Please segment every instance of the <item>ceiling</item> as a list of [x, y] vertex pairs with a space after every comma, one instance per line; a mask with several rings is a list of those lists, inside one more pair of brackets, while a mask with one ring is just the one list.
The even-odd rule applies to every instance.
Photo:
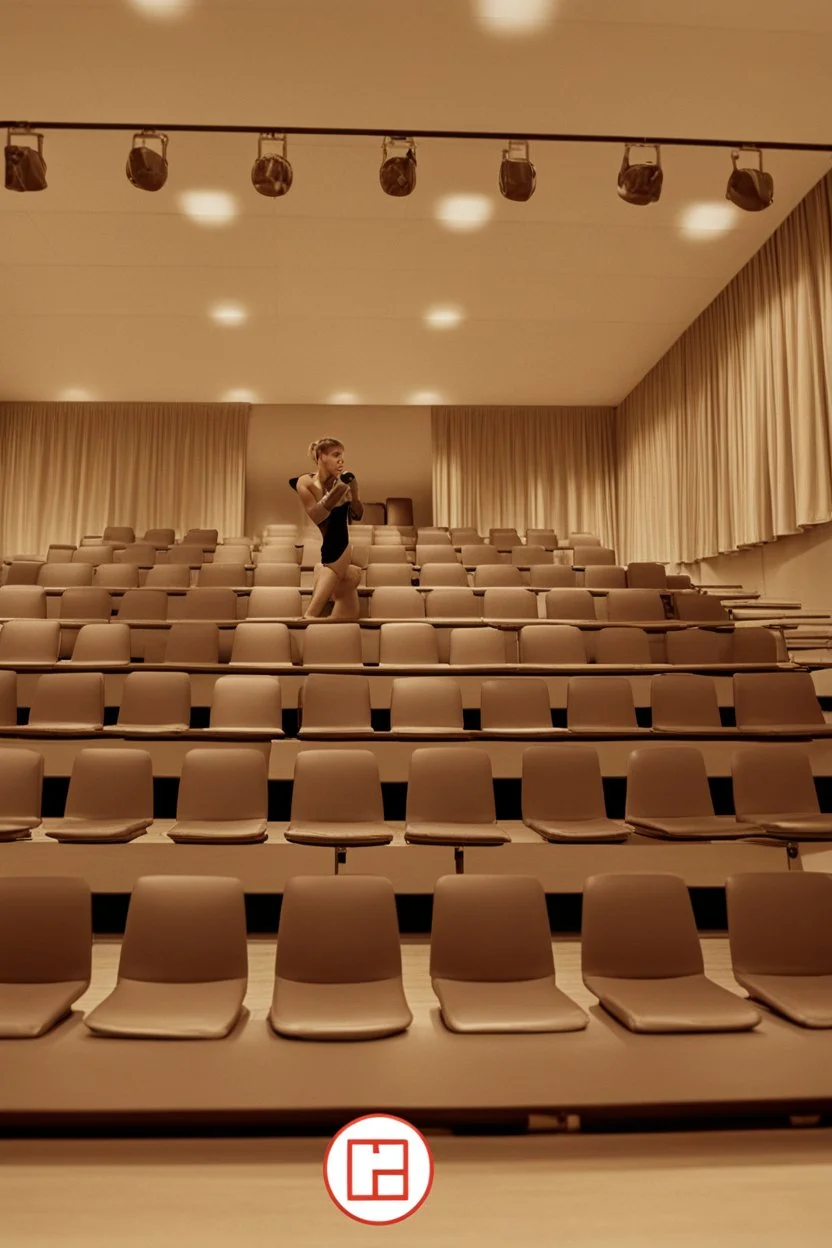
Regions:
[[[264, 403], [616, 404], [627, 394], [831, 165], [827, 154], [771, 152], [765, 162], [775, 179], [775, 206], [759, 215], [734, 210], [729, 229], [692, 239], [680, 227], [681, 216], [694, 202], [722, 202], [731, 159], [726, 149], [664, 147], [665, 183], [661, 203], [640, 209], [621, 202], [614, 190], [621, 145], [536, 144], [537, 192], [527, 205], [502, 200], [496, 188], [499, 142], [424, 140], [418, 144], [418, 185], [411, 198], [390, 199], [378, 188], [378, 139], [304, 137], [289, 142], [295, 185], [284, 199], [256, 195], [249, 180], [256, 136], [172, 134], [168, 185], [156, 195], [139, 192], [123, 176], [129, 133], [52, 132], [46, 134], [49, 189], [24, 196], [0, 190], [0, 400], [220, 401], [238, 398]], [[51, 121], [549, 132], [829, 143], [832, 138], [832, 3], [818, 0], [509, 0], [510, 10], [549, 18], [539, 29], [508, 33], [483, 22], [499, 0], [190, 0], [179, 15], [152, 18], [133, 0], [0, 0], [4, 49], [0, 119]], [[487, 194], [494, 214], [479, 231], [452, 232], [435, 220], [437, 200], [449, 193]], [[237, 216], [224, 226], [199, 226], [181, 213], [178, 195], [193, 189], [222, 190], [235, 197]], [[463, 318], [455, 328], [430, 329], [423, 315], [436, 306], [458, 308]], [[246, 311], [242, 325], [216, 325], [210, 309], [228, 302]]]

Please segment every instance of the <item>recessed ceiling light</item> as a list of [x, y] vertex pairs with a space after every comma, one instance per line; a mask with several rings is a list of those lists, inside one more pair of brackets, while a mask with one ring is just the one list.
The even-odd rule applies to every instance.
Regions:
[[90, 392], [81, 388], [67, 388], [60, 393], [59, 400], [66, 402], [88, 402], [93, 401]]
[[424, 406], [433, 406], [441, 404], [444, 402], [443, 398], [439, 393], [431, 391], [419, 391], [413, 393], [408, 400], [410, 404]]
[[181, 211], [197, 224], [213, 227], [225, 225], [237, 216], [237, 203], [233, 196], [223, 191], [188, 191], [180, 194], [179, 201]]
[[506, 35], [527, 33], [540, 29], [551, 20], [557, 7], [555, 0], [475, 0], [476, 16], [478, 23], [490, 31]]
[[706, 238], [713, 237], [730, 229], [738, 224], [738, 213], [731, 204], [717, 202], [709, 203], [705, 202], [689, 206], [681, 215], [680, 224], [682, 231], [691, 238]]
[[427, 311], [424, 318], [427, 325], [433, 328], [442, 329], [452, 328], [458, 326], [462, 319], [462, 312], [456, 307], [434, 307]]
[[216, 305], [210, 312], [212, 319], [218, 323], [229, 326], [235, 326], [244, 322], [247, 318], [247, 313], [243, 308], [238, 305], [232, 304], [224, 304], [222, 305]]
[[259, 398], [253, 391], [246, 389], [232, 389], [225, 392], [220, 402], [233, 403], [246, 403], [255, 404], [259, 403]]
[[349, 392], [337, 392], [329, 397], [329, 404], [353, 405], [358, 403], [358, 399], [355, 393]]
[[469, 231], [478, 229], [485, 225], [493, 214], [493, 203], [487, 196], [479, 194], [456, 194], [447, 196], [439, 201], [436, 208], [436, 219], [447, 228], [458, 231]]
[[165, 18], [178, 16], [186, 12], [191, 6], [192, 0], [128, 0], [131, 6], [147, 16]]

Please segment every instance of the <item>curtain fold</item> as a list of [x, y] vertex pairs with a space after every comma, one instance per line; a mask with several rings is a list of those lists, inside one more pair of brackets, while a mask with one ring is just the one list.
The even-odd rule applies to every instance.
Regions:
[[620, 559], [687, 563], [768, 541], [832, 519], [832, 175], [828, 175], [799, 205], [759, 251], [618, 408], [616, 421], [617, 499], [616, 548]]
[[244, 520], [246, 445], [250, 405], [58, 403], [0, 403], [0, 552], [7, 557], [22, 552], [45, 556], [49, 543], [78, 541], [86, 533], [101, 533], [108, 524], [132, 525], [140, 535], [149, 527], [172, 527], [180, 534], [190, 527], [217, 527], [221, 534], [241, 533]]

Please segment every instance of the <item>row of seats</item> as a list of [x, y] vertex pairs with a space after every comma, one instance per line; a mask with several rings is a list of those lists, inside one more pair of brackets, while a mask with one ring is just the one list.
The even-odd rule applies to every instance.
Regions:
[[[797, 1025], [816, 1028], [832, 1027], [832, 881], [824, 875], [747, 873], [730, 876], [726, 885], [733, 973], [751, 1001], [707, 978], [689, 895], [682, 879], [671, 875], [623, 875], [607, 873], [589, 877], [583, 895], [581, 962], [583, 982], [609, 1014], [634, 1033], [734, 1032], [754, 1029], [763, 1020], [755, 1000]], [[243, 886], [235, 877], [145, 876], [136, 881], [131, 897], [114, 990], [82, 1020], [93, 1036], [116, 1038], [221, 1039], [242, 1020], [249, 974]], [[375, 876], [296, 877], [287, 881], [281, 909], [269, 1025], [276, 1033], [296, 1040], [375, 1040], [406, 1031], [414, 1019], [403, 988], [401, 948], [391, 881]], [[553, 1033], [583, 1030], [589, 1022], [586, 1012], [558, 988], [545, 897], [535, 878], [486, 875], [440, 877], [434, 891], [429, 973], [445, 1027], [456, 1033]], [[86, 882], [72, 877], [36, 878], [0, 878], [0, 1038], [40, 1037], [64, 1019], [91, 983], [91, 898]]]
[[[733, 702], [736, 727], [723, 726], [714, 678], [706, 675], [664, 673], [652, 677], [650, 687], [651, 728], [638, 723], [632, 684], [625, 676], [579, 676], [568, 678], [566, 692], [566, 728], [554, 726], [549, 687], [542, 677], [509, 676], [481, 680], [479, 733], [511, 738], [583, 733], [639, 737], [650, 733], [729, 738], [736, 735], [821, 737], [831, 735], [808, 672], [777, 673], [736, 673], [733, 678]], [[105, 680], [102, 672], [43, 673], [35, 681], [26, 725], [19, 725], [15, 671], [0, 670], [0, 735], [77, 736], [104, 733], [159, 736], [189, 731], [191, 714], [191, 680], [188, 672], [130, 671], [123, 680], [117, 723], [105, 727]], [[300, 737], [358, 738], [384, 736], [373, 729], [369, 678], [355, 674], [309, 673], [299, 688]], [[464, 725], [463, 695], [458, 680], [451, 675], [393, 676], [390, 695], [390, 733], [395, 735], [463, 738], [472, 734]], [[281, 685], [275, 675], [230, 674], [218, 676], [212, 687], [209, 730], [217, 735], [244, 735], [268, 740], [283, 736]]]
[[[608, 843], [626, 840], [630, 832], [670, 841], [773, 839], [780, 843], [832, 840], [832, 814], [821, 813], [808, 753], [798, 745], [773, 744], [738, 748], [731, 759], [735, 815], [715, 815], [703, 756], [693, 745], [634, 749], [628, 758], [625, 821], [607, 817], [598, 753], [591, 746], [570, 744], [527, 747], [522, 756], [521, 820], [548, 842]], [[307, 749], [296, 756], [286, 841], [335, 848], [390, 844], [395, 830], [385, 821], [378, 760], [370, 749]], [[500, 845], [511, 841], [508, 831], [497, 822], [491, 763], [488, 753], [471, 746], [432, 746], [415, 749], [410, 760], [404, 833], [407, 843], [460, 847]], [[202, 746], [187, 751], [183, 763], [171, 840], [182, 843], [259, 843], [267, 839], [268, 791], [267, 764], [264, 754], [253, 747], [213, 748]], [[151, 754], [139, 748], [86, 749], [74, 758], [64, 817], [45, 833], [54, 840], [80, 843], [129, 842], [144, 834], [154, 818]], [[12, 747], [0, 751], [0, 841], [28, 840], [41, 822], [43, 758], [36, 750]]]

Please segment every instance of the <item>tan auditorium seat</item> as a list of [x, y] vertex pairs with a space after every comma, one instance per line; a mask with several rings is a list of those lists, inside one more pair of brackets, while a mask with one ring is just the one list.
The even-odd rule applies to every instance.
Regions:
[[[254, 561], [259, 568], [265, 565], [278, 565], [282, 564], [299, 566], [298, 551], [294, 543], [289, 541], [271, 542], [263, 546], [261, 550], [255, 554]], [[317, 549], [320, 550], [320, 543], [317, 543]]]
[[483, 544], [483, 539], [475, 527], [459, 527], [450, 529], [450, 542], [455, 547], [460, 547], [464, 544], [472, 545], [475, 544]]
[[469, 588], [468, 574], [463, 566], [457, 562], [434, 562], [422, 563], [419, 574], [419, 583], [422, 588]]
[[370, 618], [383, 619], [419, 619], [425, 617], [424, 596], [413, 586], [380, 586], [373, 589], [369, 612]]
[[220, 642], [218, 625], [212, 621], [191, 619], [175, 621], [171, 624], [164, 638], [163, 663], [187, 668], [198, 665], [216, 666], [219, 662], [219, 650]]
[[415, 563], [423, 568], [427, 565], [455, 565], [462, 566], [458, 555], [450, 543], [426, 543], [418, 542], [415, 549]]
[[711, 676], [689, 673], [668, 673], [654, 676], [651, 682], [651, 704], [653, 733], [667, 733], [675, 735], [713, 737], [736, 737], [736, 728], [722, 726], [715, 683]]
[[732, 758], [732, 779], [735, 810], [739, 816], [752, 820], [764, 828], [767, 834], [789, 842], [832, 839], [832, 814], [821, 812], [809, 756], [805, 748], [795, 744], [772, 744], [745, 746], [734, 751]]
[[0, 877], [0, 1039], [36, 1038], [47, 1032], [69, 1014], [72, 1004], [81, 997], [89, 985], [91, 976], [92, 924], [90, 887], [84, 880], [70, 877], [8, 877]]
[[627, 565], [627, 587], [634, 589], [648, 589], [667, 590], [667, 576], [665, 567], [661, 563], [651, 562], [635, 562]]
[[79, 751], [73, 762], [63, 820], [45, 830], [47, 838], [66, 843], [127, 843], [143, 835], [153, 820], [153, 781], [151, 756], [146, 750], [125, 748], [107, 749], [86, 748]]
[[228, 666], [273, 666], [292, 667], [292, 658], [289, 630], [284, 623], [246, 620], [238, 623], [234, 631]]
[[700, 622], [729, 622], [730, 617], [717, 596], [693, 591], [673, 592], [672, 600], [675, 615], [678, 620]]
[[553, 588], [575, 588], [577, 584], [577, 574], [571, 566], [559, 564], [543, 565], [538, 564], [530, 568], [527, 574], [527, 581], [530, 588], [537, 590], [547, 590]]
[[486, 667], [505, 667], [507, 662], [505, 633], [500, 629], [486, 627], [456, 628], [450, 629], [449, 647], [449, 663], [452, 668], [467, 667], [481, 668]]
[[303, 637], [303, 665], [307, 667], [328, 667], [361, 666], [363, 662], [360, 625], [356, 622], [328, 623], [311, 623], [306, 627]]
[[115, 548], [111, 545], [95, 545], [91, 544], [86, 546], [82, 545], [72, 553], [72, 563], [86, 563], [95, 566], [100, 564], [113, 562]]
[[510, 554], [511, 564], [519, 569], [529, 570], [536, 566], [553, 564], [553, 552], [533, 543], [524, 545], [512, 547]]
[[581, 946], [582, 974], [586, 987], [597, 996], [604, 1009], [631, 1031], [652, 1033], [740, 1031], [757, 1027], [762, 1017], [750, 1003], [705, 977], [703, 959], [688, 891], [682, 878], [668, 874], [600, 874], [589, 877], [584, 884]]
[[138, 672], [130, 672], [124, 679], [117, 723], [106, 727], [104, 731], [115, 735], [158, 736], [183, 733], [188, 729], [190, 721], [190, 679], [186, 672]]
[[83, 1020], [86, 1026], [97, 1036], [124, 1038], [218, 1039], [230, 1034], [242, 1015], [248, 972], [244, 891], [239, 879], [209, 876], [160, 876], [139, 877], [133, 889], [121, 948], [117, 984], [112, 993]]
[[715, 815], [704, 760], [699, 750], [691, 746], [678, 745], [661, 748], [639, 748], [631, 753], [628, 760], [625, 822], [639, 834], [669, 840], [713, 840], [736, 839], [763, 835], [762, 827], [749, 819]]
[[439, 666], [438, 638], [437, 631], [431, 623], [416, 621], [383, 623], [379, 631], [379, 667], [404, 666]]
[[251, 674], [229, 674], [218, 677], [213, 686], [208, 728], [193, 731], [201, 737], [244, 740], [248, 739], [271, 740], [283, 737], [281, 689], [278, 676]]
[[528, 739], [564, 734], [564, 729], [553, 729], [548, 684], [541, 678], [512, 675], [498, 679], [484, 680], [481, 685], [481, 731], [484, 735]]
[[591, 746], [565, 742], [561, 745], [533, 746], [523, 751], [521, 800], [523, 822], [546, 840], [552, 842], [619, 842], [627, 839], [629, 831], [623, 821], [608, 819], [606, 812], [602, 777], [597, 751]]
[[691, 628], [677, 631], [669, 631], [666, 636], [666, 651], [668, 662], [673, 665], [692, 666], [722, 664], [729, 663], [732, 658], [732, 640], [733, 634], [727, 631], [720, 631], [697, 628]]
[[761, 1002], [798, 1025], [811, 1028], [832, 1028], [832, 879], [828, 874], [812, 872], [738, 873], [726, 879], [728, 931], [734, 976], [755, 1002]]
[[249, 598], [247, 619], [265, 618], [280, 619], [298, 619], [302, 615], [300, 590], [293, 587], [262, 586], [258, 584], [251, 591]]
[[607, 596], [607, 618], [612, 622], [641, 621], [664, 621], [666, 617], [663, 599], [657, 590], [647, 589], [611, 589]]
[[497, 588], [486, 589], [483, 598], [483, 618], [487, 620], [498, 620], [537, 619], [539, 615], [537, 597], [532, 591], [524, 587], [518, 588]]
[[811, 674], [807, 672], [780, 672], [776, 673], [735, 673], [733, 680], [734, 703], [737, 727], [741, 730], [761, 735], [775, 735], [825, 736], [832, 733], [832, 724], [827, 724], [816, 694]]
[[123, 594], [117, 613], [117, 619], [127, 621], [138, 621], [149, 620], [158, 621], [167, 619], [168, 596], [164, 589], [143, 587], [138, 589], [128, 590]]
[[215, 528], [191, 528], [183, 535], [182, 544], [185, 545], [192, 543], [200, 546], [204, 549], [211, 549], [215, 548], [218, 542], [218, 530]]
[[526, 876], [456, 875], [440, 877], [435, 884], [430, 949], [430, 972], [433, 989], [440, 1002], [442, 1020], [449, 1031], [465, 1033], [530, 1033], [575, 1031], [587, 1027], [588, 1015], [557, 987], [545, 894], [538, 879]]
[[574, 545], [573, 550], [573, 567], [584, 567], [596, 565], [605, 565], [616, 566], [616, 560], [614, 549], [603, 547], [599, 544]]
[[519, 534], [516, 528], [489, 528], [489, 542], [499, 553], [508, 553], [513, 547], [521, 545]]
[[131, 658], [131, 630], [128, 624], [120, 622], [84, 624], [79, 630], [70, 656], [70, 665], [77, 666], [84, 664], [97, 667], [112, 667], [129, 665]]
[[595, 659], [596, 664], [607, 664], [621, 666], [642, 666], [654, 664], [651, 652], [649, 639], [644, 629], [611, 626], [597, 631], [593, 639]]
[[233, 589], [226, 586], [214, 587], [202, 587], [189, 588], [179, 601], [181, 605], [181, 618], [187, 620], [233, 621], [237, 619], [237, 596]]
[[547, 619], [558, 620], [582, 620], [593, 621], [597, 620], [594, 599], [588, 590], [579, 588], [553, 588], [545, 594], [545, 611]]
[[519, 567], [506, 564], [484, 564], [476, 567], [474, 571], [473, 583], [475, 588], [485, 589], [499, 587], [523, 588], [524, 583]]
[[41, 824], [42, 791], [44, 766], [42, 754], [38, 751], [24, 748], [11, 747], [0, 750], [0, 842], [30, 839], [32, 830]]
[[184, 565], [159, 564], [148, 569], [145, 577], [144, 588], [149, 589], [187, 589], [190, 585], [190, 569]]
[[41, 564], [38, 574], [37, 584], [44, 588], [60, 589], [65, 588], [91, 586], [93, 581], [93, 566], [88, 563], [49, 564]]
[[0, 626], [0, 665], [17, 668], [52, 666], [58, 661], [60, 642], [60, 622], [55, 619], [13, 619]]
[[406, 803], [405, 840], [413, 844], [437, 844], [454, 846], [458, 872], [462, 867], [462, 847], [469, 845], [499, 845], [507, 843], [511, 838], [497, 825], [490, 757], [486, 752], [470, 746], [416, 748], [411, 756]]
[[580, 734], [622, 736], [639, 736], [648, 734], [648, 729], [639, 727], [637, 723], [631, 682], [624, 676], [593, 676], [570, 677], [567, 687], [567, 725], [571, 733]]
[[411, 561], [404, 546], [397, 544], [389, 546], [371, 545], [368, 550], [368, 565], [379, 564], [402, 564], [411, 565]]
[[335, 851], [335, 874], [345, 859], [349, 846], [387, 845], [393, 840], [392, 829], [385, 823], [378, 763], [373, 751], [363, 749], [305, 750], [295, 758], [290, 821], [285, 836], [289, 842], [330, 847]]
[[455, 587], [439, 587], [431, 590], [427, 595], [426, 612], [427, 618], [446, 619], [482, 619], [482, 596], [477, 596], [471, 588]]
[[45, 620], [47, 614], [45, 589], [41, 586], [29, 585], [7, 585], [0, 586], [0, 620]]
[[304, 682], [299, 696], [300, 719], [299, 738], [306, 739], [360, 738], [373, 736], [369, 683], [367, 676], [335, 673], [309, 673]]
[[26, 725], [15, 730], [18, 735], [83, 736], [99, 733], [103, 727], [104, 711], [104, 676], [99, 671], [78, 673], [46, 673], [37, 678], [31, 700], [29, 718]]
[[[369, 564], [365, 573], [365, 584], [368, 588], [395, 587], [412, 588], [413, 568], [406, 564]], [[418, 614], [424, 614], [424, 607]]]
[[263, 563], [256, 566], [253, 573], [253, 587], [270, 587], [299, 588], [301, 581], [301, 569], [298, 563]]
[[146, 543], [153, 545], [155, 549], [164, 549], [174, 544], [175, 540], [175, 530], [171, 528], [163, 528], [151, 528], [146, 531], [141, 540]]
[[14, 727], [17, 723], [17, 673], [13, 670], [0, 670], [0, 728]]
[[482, 544], [466, 544], [461, 547], [460, 562], [465, 568], [474, 568], [487, 564], [499, 564], [503, 562], [498, 549], [492, 545]]
[[[778, 642], [777, 634], [771, 629], [762, 626], [738, 628], [728, 635], [731, 645], [731, 659], [736, 663], [775, 663], [779, 661]], [[788, 658], [784, 652], [783, 659]]]
[[438, 739], [459, 737], [464, 734], [463, 711], [461, 692], [457, 680], [449, 676], [413, 676], [409, 677], [393, 677], [390, 710], [390, 730], [392, 735]]
[[547, 627], [525, 626], [519, 630], [519, 648], [520, 664], [541, 667], [555, 665], [582, 666], [587, 663], [587, 657], [584, 636], [580, 629], [571, 625], [553, 624]]
[[620, 566], [599, 564], [587, 566], [583, 573], [585, 589], [596, 589], [621, 590], [627, 588], [627, 582], [626, 569]]
[[187, 752], [183, 761], [177, 802], [176, 821], [167, 834], [176, 843], [235, 844], [254, 844], [267, 840], [268, 792], [267, 765], [263, 752], [253, 747], [225, 748], [198, 747]]
[[122, 590], [139, 587], [139, 564], [119, 562], [111, 564], [102, 564], [95, 568], [92, 582], [93, 586], [113, 590], [113, 589]]
[[184, 543], [177, 545], [172, 545], [168, 550], [166, 559], [169, 564], [183, 565], [192, 568], [200, 568], [204, 562], [204, 551], [202, 546], [190, 543]]
[[403, 989], [400, 945], [394, 893], [391, 881], [375, 876], [296, 876], [288, 880], [284, 891], [277, 945], [274, 992], [268, 1021], [276, 1033], [296, 1039], [331, 1041], [370, 1040], [401, 1033], [411, 1025], [412, 1017]]
[[[230, 589], [243, 588], [247, 587], [247, 573], [245, 564], [225, 560], [215, 561], [211, 563], [205, 564], [197, 571], [197, 588], [201, 589], [216, 588]], [[236, 615], [236, 596], [234, 606]]]
[[126, 544], [133, 543], [135, 539], [135, 532], [133, 527], [129, 526], [121, 526], [109, 525], [104, 528], [103, 537], [104, 543]]
[[136, 566], [143, 569], [150, 569], [157, 563], [157, 548], [154, 543], [142, 541], [128, 544], [114, 553], [114, 562], [118, 564], [124, 564]]
[[554, 529], [540, 528], [527, 528], [525, 536], [527, 545], [537, 545], [548, 551], [553, 551], [557, 548], [558, 542], [557, 536]]
[[82, 587], [70, 587], [64, 590], [60, 597], [58, 615], [61, 620], [80, 620], [109, 622], [112, 614], [112, 595], [107, 588], [100, 586], [86, 586]]

